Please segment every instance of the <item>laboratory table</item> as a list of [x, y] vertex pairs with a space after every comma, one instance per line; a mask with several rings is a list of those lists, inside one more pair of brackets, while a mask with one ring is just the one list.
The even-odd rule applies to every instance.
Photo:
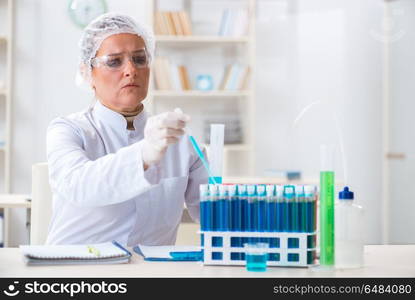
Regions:
[[366, 245], [364, 252], [364, 267], [356, 269], [325, 269], [318, 267], [299, 268], [279, 267], [269, 267], [265, 273], [247, 272], [243, 266], [203, 266], [201, 262], [154, 262], [144, 261], [142, 257], [134, 253], [130, 263], [126, 264], [100, 265], [26, 266], [19, 248], [0, 248], [0, 277], [95, 277], [195, 277], [415, 277], [415, 245]]

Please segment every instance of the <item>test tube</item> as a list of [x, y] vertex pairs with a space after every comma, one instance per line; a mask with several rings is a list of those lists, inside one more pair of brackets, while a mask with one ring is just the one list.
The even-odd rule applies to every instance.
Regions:
[[293, 201], [295, 201], [295, 187], [291, 185], [287, 185], [285, 186], [284, 187], [284, 200], [283, 204], [284, 208], [284, 231], [287, 232], [291, 232], [293, 231], [292, 222], [292, 210], [293, 212], [292, 205]]
[[199, 188], [200, 200], [200, 218], [201, 230], [203, 231], [207, 231], [211, 230], [211, 209], [210, 205], [211, 203], [209, 200], [209, 192], [208, 185], [206, 184], [200, 184]]
[[257, 217], [257, 211], [256, 213], [257, 207], [257, 201], [256, 186], [254, 185], [248, 185], [247, 187], [248, 201], [248, 207], [247, 205], [248, 211], [248, 218], [247, 222], [248, 226], [248, 231], [256, 231]]
[[314, 199], [314, 187], [307, 184], [304, 188], [304, 194], [305, 204], [303, 207], [303, 215], [304, 221], [303, 221], [305, 225], [304, 228], [304, 232], [308, 232], [308, 233], [312, 232], [313, 224], [314, 220], [313, 211], [313, 206], [312, 206]]
[[239, 200], [238, 193], [238, 189], [236, 184], [233, 184], [229, 186], [229, 197], [231, 205], [231, 230], [234, 231], [241, 231], [241, 201]]
[[266, 210], [267, 214], [266, 219], [266, 230], [270, 232], [276, 231], [276, 215], [275, 190], [275, 186], [273, 185], [266, 185]]
[[[209, 192], [208, 185], [206, 184], [200, 184], [199, 188], [200, 204], [200, 219], [201, 231], [210, 231], [211, 221], [211, 203], [209, 200]], [[203, 248], [204, 244], [204, 234], [201, 234], [201, 245]]]
[[266, 208], [267, 204], [266, 199], [267, 194], [266, 193], [266, 186], [262, 184], [258, 185], [257, 186], [257, 219], [256, 228], [257, 226], [257, 231], [264, 232], [266, 229], [266, 216], [267, 216], [266, 212]]
[[[241, 209], [240, 200], [238, 196], [238, 190], [237, 185], [229, 185], [228, 190], [230, 202], [231, 220], [231, 231], [241, 231]], [[242, 238], [238, 237], [234, 239], [235, 241], [235, 247], [243, 247]], [[231, 253], [231, 258], [233, 258], [237, 260], [241, 260], [242, 258], [241, 254], [239, 252], [237, 253]]]
[[303, 223], [302, 217], [303, 213], [302, 209], [304, 202], [304, 186], [300, 185], [296, 185], [298, 186], [295, 186], [295, 191], [296, 195], [295, 200], [293, 204], [293, 219], [294, 217], [293, 226], [294, 224], [293, 231], [296, 232], [304, 232], [303, 229], [304, 224], [305, 226], [305, 222]]
[[278, 185], [275, 187], [276, 199], [276, 220], [277, 232], [283, 232], [284, 230], [285, 219], [284, 210], [285, 209], [284, 204], [284, 186]]
[[218, 211], [218, 205], [217, 205], [219, 193], [218, 185], [216, 184], [209, 184], [209, 192], [210, 196], [209, 196], [211, 204], [212, 217], [212, 221], [211, 230], [214, 231], [218, 231], [219, 224]]
[[219, 188], [218, 213], [220, 222], [219, 223], [219, 231], [229, 231], [230, 229], [229, 223], [230, 219], [230, 208], [229, 201], [228, 186], [220, 183]]
[[335, 262], [335, 247], [334, 242], [335, 242], [334, 219], [334, 197], [335, 183], [334, 160], [334, 146], [322, 145], [320, 150], [321, 156], [320, 183], [320, 265], [325, 266], [333, 266]]
[[225, 124], [211, 124], [210, 140], [209, 153], [210, 153], [209, 158], [209, 162], [212, 174], [216, 183], [222, 183], [222, 174], [223, 162], [224, 140], [224, 130]]
[[[249, 231], [248, 222], [249, 217], [248, 204], [247, 185], [241, 184], [239, 185], [238, 186], [238, 193], [240, 201], [241, 211], [241, 231], [245, 231], [243, 232]], [[247, 242], [249, 241], [246, 237], [242, 237], [240, 241], [241, 241], [242, 245]]]
[[247, 190], [247, 186], [243, 184], [239, 184], [241, 185], [238, 185], [238, 193], [240, 201], [241, 211], [241, 231], [247, 231], [249, 230], [248, 225], [249, 214], [248, 213], [248, 203]]
[[[316, 205], [317, 195], [316, 186], [309, 185], [304, 187], [304, 191], [306, 204], [306, 233], [314, 233], [316, 230]], [[307, 238], [307, 248], [314, 248], [316, 244], [316, 235], [309, 235]], [[314, 259], [315, 251], [311, 251], [307, 256], [312, 255], [311, 258]]]

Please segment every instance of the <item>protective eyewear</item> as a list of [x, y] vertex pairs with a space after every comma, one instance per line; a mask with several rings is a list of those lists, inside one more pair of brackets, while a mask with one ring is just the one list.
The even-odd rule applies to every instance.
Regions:
[[130, 53], [121, 53], [105, 55], [93, 58], [91, 61], [91, 65], [94, 67], [104, 67], [108, 69], [108, 70], [117, 71], [121, 70], [125, 65], [127, 61], [131, 61], [136, 68], [144, 68], [148, 67], [149, 63], [149, 57], [145, 49], [141, 49]]

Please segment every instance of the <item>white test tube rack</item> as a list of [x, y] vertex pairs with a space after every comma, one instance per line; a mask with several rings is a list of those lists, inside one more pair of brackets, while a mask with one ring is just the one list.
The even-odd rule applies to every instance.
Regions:
[[[274, 238], [279, 239], [279, 247], [274, 248], [270, 247], [267, 249], [269, 254], [275, 253], [279, 259], [277, 260], [267, 260], [267, 266], [300, 267], [306, 267], [315, 265], [316, 261], [316, 244], [316, 233], [280, 232], [262, 232], [216, 231], [199, 231], [198, 234], [203, 234], [204, 245], [200, 248], [203, 249], [204, 258], [203, 265], [244, 265], [246, 264], [245, 260], [241, 260], [231, 259], [231, 253], [244, 253], [244, 247], [239, 247], [231, 246], [231, 238], [239, 237], [244, 238]], [[298, 239], [298, 247], [294, 248], [288, 248], [288, 238]], [[222, 238], [222, 246], [212, 246], [212, 240], [214, 238]], [[314, 240], [314, 247], [308, 247], [307, 242], [309, 236]], [[308, 263], [308, 252], [312, 252], [313, 258], [313, 263]], [[288, 259], [289, 255], [297, 255], [295, 261], [291, 261]], [[213, 253], [222, 253], [219, 257], [213, 258]]]

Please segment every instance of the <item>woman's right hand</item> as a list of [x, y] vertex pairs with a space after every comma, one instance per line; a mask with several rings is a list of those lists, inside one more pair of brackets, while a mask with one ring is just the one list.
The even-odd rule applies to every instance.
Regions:
[[169, 145], [176, 143], [183, 134], [186, 123], [190, 121], [190, 117], [184, 113], [178, 112], [168, 112], [153, 116], [148, 119], [144, 129], [144, 138], [142, 146], [142, 157], [144, 165], [144, 169], [146, 169], [150, 166], [159, 162], [165, 153]]

